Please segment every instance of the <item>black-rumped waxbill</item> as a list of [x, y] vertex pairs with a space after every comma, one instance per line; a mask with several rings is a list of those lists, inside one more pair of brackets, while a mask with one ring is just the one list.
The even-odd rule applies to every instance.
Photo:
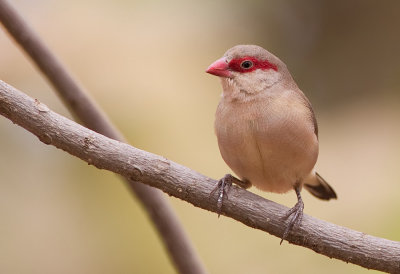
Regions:
[[[290, 217], [288, 225], [283, 234], [281, 243], [288, 235], [294, 226], [301, 223], [304, 205], [300, 193], [302, 186], [319, 199], [327, 200], [338, 197], [332, 188], [314, 169], [318, 155], [318, 128], [315, 116], [310, 102], [296, 84], [286, 66], [279, 58], [261, 47], [253, 45], [239, 45], [230, 49], [219, 59], [209, 66], [206, 72], [220, 77], [223, 91], [215, 116], [215, 130], [221, 155], [226, 163], [240, 179], [242, 187], [249, 187], [253, 185], [263, 191], [282, 193], [295, 190], [298, 200], [295, 206], [287, 212], [286, 218]], [[220, 196], [218, 201], [222, 203], [225, 185], [235, 180], [229, 174], [219, 181]]]

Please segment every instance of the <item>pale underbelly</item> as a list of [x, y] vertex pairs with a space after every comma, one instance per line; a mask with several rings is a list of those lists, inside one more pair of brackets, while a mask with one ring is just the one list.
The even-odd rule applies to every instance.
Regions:
[[280, 193], [286, 192], [292, 189], [295, 184], [301, 184], [303, 178], [307, 177], [312, 170], [316, 162], [318, 154], [318, 142], [314, 133], [307, 129], [298, 128], [292, 129], [279, 128], [279, 130], [259, 131], [250, 130], [246, 127], [241, 132], [236, 124], [236, 130], [231, 132], [227, 131], [221, 134], [217, 134], [221, 154], [224, 160], [228, 165], [240, 179], [249, 181], [258, 188], [265, 191]]

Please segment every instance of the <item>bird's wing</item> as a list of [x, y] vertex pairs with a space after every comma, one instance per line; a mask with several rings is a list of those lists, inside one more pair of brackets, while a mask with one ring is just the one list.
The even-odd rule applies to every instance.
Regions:
[[303, 99], [305, 106], [309, 109], [310, 113], [310, 117], [311, 121], [313, 124], [314, 128], [314, 132], [318, 140], [318, 126], [315, 114], [311, 104], [307, 97], [301, 92], [300, 93]]

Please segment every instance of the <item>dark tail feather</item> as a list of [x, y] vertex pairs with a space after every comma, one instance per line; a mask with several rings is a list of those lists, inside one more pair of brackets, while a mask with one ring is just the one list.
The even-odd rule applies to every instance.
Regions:
[[316, 185], [306, 184], [304, 184], [304, 187], [314, 196], [323, 200], [337, 199], [337, 196], [335, 192], [331, 186], [317, 173], [316, 172], [317, 183]]

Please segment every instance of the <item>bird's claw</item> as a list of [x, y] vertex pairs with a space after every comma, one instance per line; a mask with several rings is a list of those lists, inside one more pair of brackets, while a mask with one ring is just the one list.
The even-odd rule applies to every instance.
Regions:
[[233, 180], [233, 176], [229, 174], [227, 174], [222, 178], [220, 179], [215, 187], [210, 194], [211, 197], [215, 192], [217, 192], [218, 191], [217, 208], [218, 217], [220, 217], [222, 210], [222, 208], [224, 196], [226, 196], [228, 200], [228, 193], [232, 184]]
[[280, 244], [282, 244], [283, 240], [287, 239], [286, 238], [294, 227], [300, 225], [301, 221], [302, 221], [303, 215], [304, 204], [300, 196], [300, 192], [296, 189], [296, 192], [298, 196], [298, 201], [293, 208], [289, 209], [286, 213], [284, 217], [284, 219], [288, 219], [289, 217], [289, 221], [288, 225], [285, 230], [281, 239]]

